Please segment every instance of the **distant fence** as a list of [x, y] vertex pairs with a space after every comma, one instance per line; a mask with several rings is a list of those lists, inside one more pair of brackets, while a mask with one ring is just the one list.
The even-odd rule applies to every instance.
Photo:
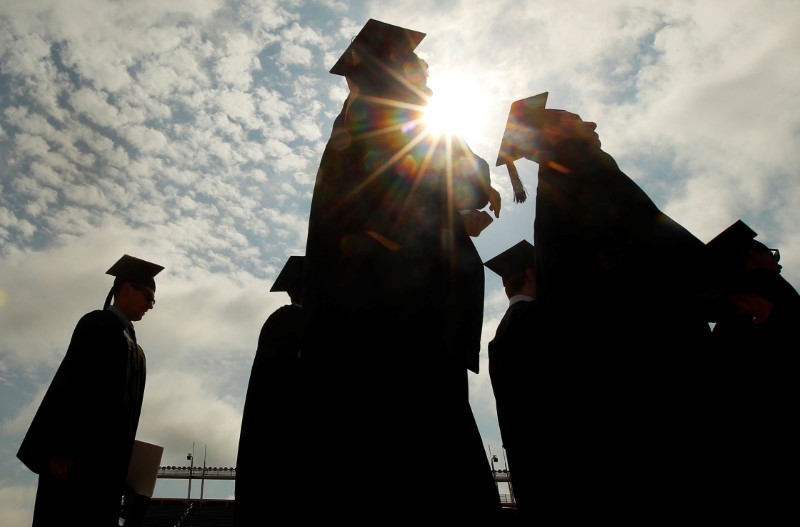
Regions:
[[[222, 480], [235, 480], [236, 476], [236, 467], [200, 467], [178, 466], [164, 466], [159, 468], [157, 475], [158, 478], [173, 479], [199, 479]], [[507, 470], [496, 470], [494, 473], [495, 481], [508, 483], [510, 480], [509, 475]]]
[[192, 467], [164, 466], [159, 468], [157, 475], [158, 478], [173, 479], [198, 479], [221, 480], [235, 480], [237, 470], [233, 467]]
[[[236, 467], [201, 467], [179, 466], [164, 466], [159, 468], [157, 475], [158, 478], [171, 479], [188, 479], [213, 480], [236, 480]], [[510, 478], [507, 470], [495, 470], [493, 472], [496, 483], [507, 483], [510, 487]], [[501, 503], [505, 506], [515, 506], [512, 494], [500, 492]]]

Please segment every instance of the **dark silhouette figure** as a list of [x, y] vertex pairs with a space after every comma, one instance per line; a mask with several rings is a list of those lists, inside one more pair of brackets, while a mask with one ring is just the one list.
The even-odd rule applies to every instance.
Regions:
[[287, 292], [292, 303], [280, 307], [267, 318], [261, 330], [249, 380], [243, 412], [238, 449], [235, 488], [235, 525], [248, 526], [283, 518], [286, 511], [295, 511], [302, 504], [302, 493], [298, 481], [299, 476], [297, 455], [304, 415], [301, 403], [300, 353], [303, 331], [303, 315], [301, 298], [304, 261], [302, 256], [290, 256], [270, 290]]
[[146, 364], [144, 352], [137, 343], [132, 322], [139, 321], [155, 304], [155, 277], [164, 267], [125, 254], [106, 273], [116, 277], [103, 308], [82, 316], [75, 329], [67, 351], [37, 411], [17, 454], [18, 458], [39, 477], [33, 520], [33, 526], [77, 525], [111, 527], [118, 524], [123, 496], [126, 492], [126, 476], [138, 425], [145, 386]]
[[739, 220], [707, 244], [720, 272], [718, 289], [722, 303], [717, 312], [713, 334], [718, 345], [731, 349], [781, 348], [792, 338], [800, 312], [800, 296], [792, 285], [781, 276], [780, 254], [778, 250], [769, 248], [761, 242], [754, 239], [758, 234]]
[[720, 271], [715, 289], [717, 300], [712, 337], [713, 376], [709, 380], [709, 429], [714, 433], [707, 447], [707, 464], [714, 477], [713, 495], [720, 510], [726, 511], [728, 518], [747, 523], [779, 523], [792, 512], [794, 497], [786, 481], [797, 469], [795, 452], [798, 435], [788, 416], [793, 415], [796, 405], [794, 357], [788, 351], [800, 320], [800, 296], [792, 285], [781, 276], [780, 253], [755, 239], [757, 233], [739, 219], [707, 244], [710, 254]]
[[[592, 342], [600, 339], [639, 346], [643, 337], [658, 336], [662, 350], [685, 342], [687, 338], [708, 336], [709, 328], [700, 308], [692, 303], [705, 286], [708, 275], [704, 244], [687, 230], [658, 209], [641, 188], [620, 170], [613, 158], [602, 150], [595, 123], [583, 121], [578, 115], [567, 111], [545, 108], [547, 93], [513, 103], [497, 164], [506, 164], [512, 174], [514, 158], [525, 157], [539, 164], [534, 239], [537, 250], [538, 301], [553, 323], [565, 322], [570, 327], [575, 319], [590, 331]], [[525, 200], [524, 190], [515, 194], [518, 200]], [[582, 343], [586, 335], [573, 335]]]
[[512, 164], [521, 156], [539, 163], [534, 234], [536, 253], [537, 303], [543, 322], [535, 343], [551, 347], [529, 380], [541, 389], [536, 414], [542, 426], [537, 515], [545, 519], [560, 518], [626, 521], [662, 510], [665, 518], [679, 517], [703, 499], [702, 485], [690, 476], [698, 460], [689, 439], [700, 418], [693, 409], [700, 377], [689, 367], [698, 348], [707, 344], [710, 331], [700, 298], [709, 276], [704, 243], [657, 208], [645, 192], [622, 171], [612, 157], [602, 150], [595, 123], [587, 122], [572, 112], [545, 108], [547, 92], [513, 103], [497, 162], [508, 166], [518, 202], [527, 197]]
[[345, 76], [351, 92], [333, 126], [331, 137], [323, 154], [312, 199], [307, 242], [304, 305], [308, 320], [307, 337], [301, 356], [312, 372], [309, 384], [314, 420], [307, 447], [309, 499], [327, 518], [367, 517], [394, 521], [425, 519], [479, 519], [499, 514], [500, 500], [468, 398], [468, 369], [477, 372], [483, 312], [484, 281], [483, 262], [470, 238], [493, 220], [483, 207], [499, 212], [499, 194], [491, 188], [488, 164], [458, 138], [429, 135], [422, 120], [430, 90], [427, 86], [427, 64], [413, 52], [425, 34], [370, 19], [330, 72]]
[[534, 413], [538, 404], [537, 393], [538, 388], [531, 381], [532, 374], [539, 366], [539, 355], [549, 353], [534, 345], [541, 329], [536, 300], [535, 247], [525, 239], [510, 248], [486, 262], [485, 266], [500, 276], [509, 302], [509, 307], [498, 325], [495, 336], [488, 344], [489, 373], [496, 404], [498, 422], [510, 472], [511, 487], [519, 519], [527, 524], [532, 522], [537, 499], [535, 486], [538, 457], [543, 454], [536, 447], [538, 438], [542, 433]]

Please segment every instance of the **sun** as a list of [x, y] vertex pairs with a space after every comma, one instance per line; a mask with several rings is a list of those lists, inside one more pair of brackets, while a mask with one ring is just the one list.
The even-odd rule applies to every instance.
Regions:
[[457, 73], [448, 73], [438, 76], [431, 76], [428, 85], [434, 91], [427, 106], [423, 120], [433, 134], [456, 134], [469, 142], [476, 140], [486, 129], [486, 110], [490, 99], [487, 94], [483, 92], [474, 79], [470, 79], [465, 75]]

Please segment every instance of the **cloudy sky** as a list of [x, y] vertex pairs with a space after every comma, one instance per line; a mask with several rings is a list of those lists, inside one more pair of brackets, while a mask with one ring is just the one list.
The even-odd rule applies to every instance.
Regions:
[[[797, 180], [800, 163], [800, 11], [796, 0], [603, 0], [390, 1], [298, 0], [70, 0], [0, 0], [0, 511], [0, 527], [29, 523], [37, 480], [15, 457], [17, 447], [64, 353], [74, 325], [83, 313], [101, 307], [112, 280], [105, 272], [124, 252], [166, 266], [158, 278], [157, 305], [136, 327], [148, 360], [148, 381], [138, 438], [165, 446], [162, 465], [184, 465], [193, 444], [199, 461], [205, 448], [208, 466], [234, 466], [243, 401], [258, 334], [264, 319], [289, 297], [268, 290], [288, 255], [303, 254], [314, 176], [333, 120], [348, 92], [344, 80], [327, 72], [369, 17], [428, 33], [416, 51], [428, 61], [436, 104], [448, 103], [459, 130], [475, 152], [491, 162], [493, 182], [504, 198], [500, 217], [474, 241], [485, 261], [523, 238], [532, 241], [536, 165], [524, 160], [516, 163], [532, 198], [524, 204], [514, 204], [506, 170], [493, 165], [511, 102], [549, 90], [548, 107], [568, 109], [596, 123], [604, 147], [663, 210], [705, 242], [739, 218], [758, 231], [760, 240], [781, 250], [785, 278], [800, 284], [800, 187]], [[481, 374], [470, 374], [471, 399], [488, 451], [501, 452], [485, 349], [507, 304], [498, 278], [487, 271]], [[232, 485], [205, 485], [205, 497], [230, 497]], [[156, 496], [185, 496], [185, 488], [158, 482]], [[293, 461], [265, 451], [265, 464], [288, 468]], [[434, 466], [437, 445], [430, 444], [431, 457], [419, 463]], [[358, 465], [358, 445], [353, 445], [352, 460]]]

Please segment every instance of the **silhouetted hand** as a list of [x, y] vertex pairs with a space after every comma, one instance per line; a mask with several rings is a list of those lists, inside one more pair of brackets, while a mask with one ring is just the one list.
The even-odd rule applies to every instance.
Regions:
[[769, 300], [756, 294], [735, 293], [728, 295], [728, 299], [734, 306], [738, 314], [752, 317], [753, 324], [760, 324], [768, 319], [773, 309], [773, 303]]
[[489, 194], [489, 209], [494, 211], [495, 217], [499, 218], [501, 207], [501, 197], [498, 191], [492, 187], [490, 187]]
[[466, 231], [471, 237], [475, 237], [479, 236], [483, 229], [484, 229], [493, 222], [493, 218], [485, 211], [477, 210], [472, 210], [467, 213], [462, 215], [462, 217]]

